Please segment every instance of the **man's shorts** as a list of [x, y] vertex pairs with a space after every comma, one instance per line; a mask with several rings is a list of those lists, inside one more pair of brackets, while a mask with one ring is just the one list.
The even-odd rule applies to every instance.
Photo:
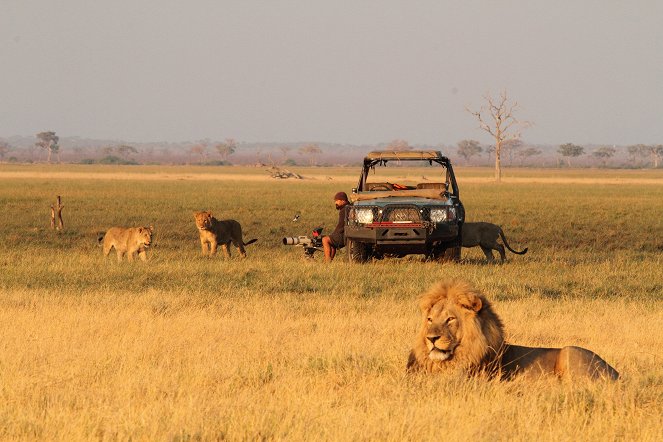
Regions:
[[339, 249], [343, 248], [345, 246], [344, 235], [340, 234], [333, 233], [329, 235], [329, 236], [331, 243], [331, 244], [334, 248]]

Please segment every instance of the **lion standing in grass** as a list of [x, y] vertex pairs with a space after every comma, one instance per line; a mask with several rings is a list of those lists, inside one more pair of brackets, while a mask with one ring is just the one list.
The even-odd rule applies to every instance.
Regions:
[[591, 351], [580, 347], [546, 348], [526, 347], [505, 343], [502, 323], [486, 298], [466, 282], [444, 282], [436, 285], [420, 298], [423, 323], [407, 362], [408, 371], [445, 372], [460, 370], [472, 375], [483, 374], [508, 379], [521, 374], [536, 378], [545, 375], [554, 375], [565, 378], [618, 379], [620, 374], [600, 357]]
[[123, 257], [126, 253], [128, 261], [133, 261], [135, 254], [143, 261], [147, 260], [146, 250], [152, 243], [153, 226], [147, 227], [137, 227], [133, 228], [111, 227], [107, 232], [99, 234], [98, 239], [99, 244], [103, 245], [103, 250], [104, 256], [108, 256], [112, 248], [115, 248], [118, 261], [121, 261]]
[[217, 247], [220, 243], [225, 256], [229, 258], [231, 256], [229, 246], [231, 242], [237, 247], [238, 251], [242, 257], [246, 257], [246, 253], [244, 246], [248, 245], [257, 241], [257, 239], [252, 239], [247, 242], [243, 241], [241, 224], [237, 221], [232, 219], [224, 220], [217, 220], [210, 211], [199, 211], [194, 213], [195, 222], [199, 232], [202, 251], [203, 256], [209, 255], [212, 256], [216, 254]]
[[501, 227], [495, 224], [484, 222], [465, 222], [462, 228], [462, 247], [473, 247], [480, 246], [489, 263], [494, 261], [492, 250], [498, 250], [503, 263], [506, 259], [505, 248], [497, 241], [500, 236], [507, 249], [516, 254], [523, 255], [528, 251], [528, 247], [521, 251], [517, 251], [511, 248], [508, 243], [504, 233]]

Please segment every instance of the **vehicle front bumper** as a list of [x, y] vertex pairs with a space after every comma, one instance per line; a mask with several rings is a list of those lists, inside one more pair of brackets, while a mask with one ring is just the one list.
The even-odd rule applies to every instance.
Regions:
[[434, 245], [453, 243], [458, 239], [459, 231], [459, 224], [443, 223], [437, 224], [433, 227], [415, 223], [408, 225], [383, 225], [377, 224], [371, 225], [349, 225], [345, 227], [345, 234], [347, 239], [373, 245], [378, 249], [397, 249], [404, 253], [427, 253]]

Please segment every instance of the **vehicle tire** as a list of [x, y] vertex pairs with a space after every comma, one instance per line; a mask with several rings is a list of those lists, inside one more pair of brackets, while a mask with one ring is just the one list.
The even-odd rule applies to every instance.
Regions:
[[346, 244], [348, 257], [349, 262], [354, 263], [364, 263], [368, 261], [370, 257], [369, 248], [367, 244], [348, 239]]
[[459, 262], [461, 259], [461, 249], [460, 245], [455, 247], [451, 247], [447, 248], [444, 252], [439, 255], [439, 261], [444, 263], [445, 262]]

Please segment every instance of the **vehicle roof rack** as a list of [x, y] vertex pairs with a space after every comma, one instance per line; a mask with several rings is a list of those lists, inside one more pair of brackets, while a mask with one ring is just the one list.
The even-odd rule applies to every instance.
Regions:
[[440, 151], [428, 150], [419, 150], [397, 151], [392, 150], [388, 151], [375, 151], [369, 152], [364, 159], [371, 160], [403, 160], [407, 159], [418, 160], [438, 160], [447, 159], [441, 153]]

